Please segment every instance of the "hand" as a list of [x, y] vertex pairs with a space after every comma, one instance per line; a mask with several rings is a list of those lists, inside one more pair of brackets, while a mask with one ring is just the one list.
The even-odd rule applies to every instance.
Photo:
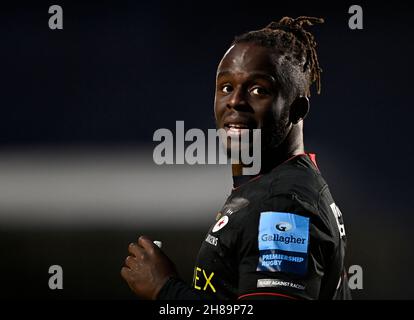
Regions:
[[131, 243], [128, 248], [130, 254], [125, 260], [125, 265], [121, 270], [121, 275], [135, 294], [144, 299], [150, 299], [155, 300], [159, 292], [167, 281], [169, 277], [177, 275], [175, 267], [171, 260], [148, 238], [142, 235], [138, 240], [138, 243]]

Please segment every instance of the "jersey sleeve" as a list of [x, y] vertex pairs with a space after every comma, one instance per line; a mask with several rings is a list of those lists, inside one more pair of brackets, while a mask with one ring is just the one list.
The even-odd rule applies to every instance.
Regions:
[[191, 286], [181, 279], [177, 277], [170, 277], [161, 289], [157, 296], [157, 300], [212, 300], [213, 298], [211, 295], [205, 294], [192, 288]]
[[254, 214], [247, 216], [241, 228], [239, 238], [239, 299], [318, 299], [321, 287], [324, 283], [326, 273], [330, 268], [337, 244], [338, 235], [333, 227], [331, 217], [317, 208], [300, 199], [295, 195], [279, 195], [273, 197], [261, 205]]

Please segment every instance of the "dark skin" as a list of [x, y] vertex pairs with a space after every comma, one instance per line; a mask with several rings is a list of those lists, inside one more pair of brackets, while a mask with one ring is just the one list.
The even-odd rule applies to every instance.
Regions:
[[[218, 67], [216, 83], [215, 104], [215, 114], [217, 129], [233, 130], [234, 135], [238, 133], [237, 129], [262, 129], [262, 160], [261, 173], [265, 173], [278, 164], [297, 154], [304, 153], [303, 134], [303, 121], [309, 110], [309, 102], [306, 97], [298, 96], [291, 99], [284, 97], [281, 92], [281, 86], [276, 80], [276, 73], [279, 69], [277, 54], [271, 49], [251, 43], [241, 43], [233, 46], [227, 51]], [[135, 294], [142, 299], [154, 300], [170, 276], [177, 276], [176, 268], [169, 258], [147, 237], [141, 236], [136, 243], [131, 243], [128, 248], [129, 254], [121, 271], [121, 275]], [[240, 175], [244, 164], [232, 164], [233, 175]]]
[[[252, 43], [242, 43], [231, 47], [220, 63], [217, 72], [215, 102], [215, 115], [217, 128], [229, 129], [232, 124], [241, 126], [247, 129], [262, 129], [262, 158], [261, 174], [265, 173], [290, 157], [304, 152], [303, 135], [303, 121], [309, 110], [309, 102], [307, 98], [299, 96], [289, 100], [281, 94], [281, 84], [277, 82], [276, 74], [280, 68], [278, 64], [278, 54], [271, 49], [256, 45]], [[243, 164], [238, 165], [232, 164], [233, 175], [240, 175]]]
[[174, 265], [168, 257], [147, 237], [141, 236], [136, 243], [130, 243], [128, 247], [129, 256], [125, 260], [125, 265], [121, 270], [121, 275], [125, 280], [133, 292], [142, 299], [152, 300], [156, 300], [157, 296], [159, 292], [170, 276], [175, 276], [177, 273]]

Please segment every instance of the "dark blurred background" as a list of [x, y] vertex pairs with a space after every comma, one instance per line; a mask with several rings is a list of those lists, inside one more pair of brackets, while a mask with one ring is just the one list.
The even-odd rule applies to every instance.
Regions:
[[[411, 10], [408, 3], [393, 2], [387, 5], [372, 1], [326, 3], [311, 1], [305, 3], [273, 1], [228, 2], [142, 1], [21, 1], [0, 4], [0, 61], [1, 65], [0, 126], [0, 298], [43, 298], [120, 299], [134, 297], [119, 275], [129, 243], [143, 233], [160, 241], [186, 281], [191, 282], [194, 259], [207, 230], [231, 189], [231, 174], [228, 166], [156, 166], [152, 159], [154, 131], [160, 128], [175, 129], [175, 121], [184, 119], [186, 128], [214, 129], [213, 112], [214, 83], [216, 66], [235, 35], [259, 28], [286, 15], [293, 16], [305, 15], [325, 17], [326, 24], [312, 28], [318, 42], [318, 54], [322, 69], [322, 94], [311, 96], [311, 112], [305, 123], [305, 149], [317, 153], [318, 163], [345, 218], [349, 240], [348, 265], [360, 265], [363, 269], [363, 290], [353, 290], [354, 299], [414, 299], [414, 286], [410, 274], [414, 266], [412, 239], [413, 213], [411, 209], [413, 144], [411, 119], [413, 115], [411, 77], [413, 52]], [[350, 30], [348, 9], [353, 4], [360, 4], [364, 11], [364, 30]], [[48, 268], [56, 264], [64, 267], [63, 290], [50, 290]], [[64, 30], [50, 30], [48, 8], [54, 4], [62, 5]]]

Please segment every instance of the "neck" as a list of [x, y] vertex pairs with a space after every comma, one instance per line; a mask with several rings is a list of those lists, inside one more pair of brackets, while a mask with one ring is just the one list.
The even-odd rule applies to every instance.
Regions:
[[[262, 163], [261, 164], [260, 174], [264, 174], [270, 171], [275, 167], [280, 164], [292, 157], [296, 155], [304, 153], [303, 130], [303, 125], [302, 121], [297, 124], [293, 126], [286, 137], [280, 145], [275, 148], [263, 150], [261, 156]], [[232, 164], [232, 172], [233, 176], [239, 176], [243, 175], [243, 168], [248, 166], [241, 164]]]

